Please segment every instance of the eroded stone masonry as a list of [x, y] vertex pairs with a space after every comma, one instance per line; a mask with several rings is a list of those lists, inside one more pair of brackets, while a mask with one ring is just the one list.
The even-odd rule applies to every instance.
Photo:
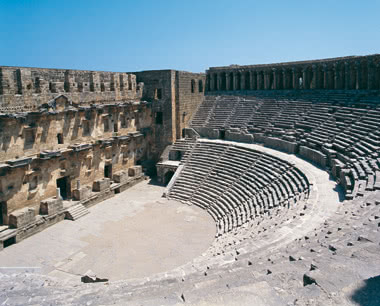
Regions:
[[181, 136], [181, 132], [203, 99], [204, 93], [205, 75], [170, 70], [124, 73], [12, 67], [0, 67], [0, 224], [2, 229], [0, 233], [1, 247], [18, 241], [66, 217], [71, 218], [84, 213], [86, 207], [121, 191], [144, 178], [144, 173], [150, 173], [165, 147]]

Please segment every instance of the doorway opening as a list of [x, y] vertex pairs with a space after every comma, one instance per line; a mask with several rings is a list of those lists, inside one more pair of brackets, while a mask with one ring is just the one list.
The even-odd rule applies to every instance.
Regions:
[[174, 174], [174, 173], [173, 171], [169, 171], [165, 174], [164, 179], [164, 184], [167, 185], [170, 181]]
[[7, 202], [3, 201], [1, 202], [0, 203], [0, 225], [4, 225], [8, 224], [7, 206]]
[[67, 177], [63, 177], [56, 180], [57, 184], [57, 188], [59, 188], [62, 199], [66, 200], [67, 199], [71, 196], [70, 183], [68, 177], [66, 176]]
[[225, 130], [220, 130], [219, 133], [219, 138], [223, 140], [225, 139]]
[[3, 247], [5, 248], [16, 243], [16, 236], [12, 236], [14, 237], [11, 237], [3, 241]]
[[57, 137], [58, 144], [63, 144], [64, 142], [63, 134], [61, 133], [59, 133], [58, 132]]
[[104, 168], [104, 177], [112, 179], [112, 166], [110, 163], [109, 165], [105, 165]]

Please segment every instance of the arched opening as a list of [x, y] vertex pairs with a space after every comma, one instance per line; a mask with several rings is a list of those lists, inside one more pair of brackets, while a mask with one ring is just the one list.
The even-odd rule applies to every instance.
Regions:
[[234, 82], [233, 77], [233, 73], [231, 73], [233, 72], [229, 73], [229, 90], [233, 90], [234, 86], [233, 85], [233, 80]]
[[107, 164], [109, 165], [105, 165], [104, 168], [104, 176], [105, 178], [109, 178], [112, 179], [112, 164]]
[[174, 174], [174, 171], [169, 170], [169, 171], [165, 173], [164, 178], [164, 184], [167, 185], [170, 181]]
[[247, 72], [245, 74], [245, 88], [246, 90], [250, 90], [251, 88], [250, 78], [250, 74], [251, 73]]
[[226, 75], [223, 71], [223, 73], [221, 73], [221, 90], [225, 91], [227, 89], [226, 86]]
[[198, 82], [198, 90], [199, 92], [203, 92], [203, 82], [204, 81], [200, 80]]
[[241, 75], [242, 74], [238, 73], [236, 75], [237, 80], [236, 78], [236, 90], [241, 90]]
[[283, 74], [281, 70], [278, 74], [277, 79], [276, 81], [275, 79], [276, 85], [276, 89], [284, 89], [283, 86]]
[[303, 87], [303, 78], [301, 77], [299, 77], [298, 81], [299, 85], [298, 83], [300, 89], [304, 88]]
[[270, 90], [274, 89], [274, 78], [273, 73], [269, 73], [268, 78], [269, 84], [268, 89], [270, 89]]
[[0, 203], [0, 225], [8, 224], [8, 211], [7, 202], [3, 201], [1, 202]]

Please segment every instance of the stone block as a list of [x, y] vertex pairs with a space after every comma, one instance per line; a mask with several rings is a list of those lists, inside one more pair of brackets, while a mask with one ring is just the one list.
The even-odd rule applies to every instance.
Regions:
[[24, 209], [17, 210], [10, 214], [9, 219], [9, 226], [12, 228], [20, 228], [35, 221], [35, 209], [33, 208], [22, 208]]
[[122, 183], [126, 183], [128, 180], [128, 172], [123, 170], [124, 171], [119, 171], [113, 175], [113, 178], [114, 182], [124, 184]]
[[79, 201], [88, 198], [91, 194], [91, 187], [89, 186], [84, 186], [78, 189], [74, 189], [73, 192], [73, 196], [74, 200]]
[[51, 198], [41, 201], [40, 206], [40, 214], [43, 215], [51, 215], [55, 214], [61, 210], [63, 209], [63, 202], [61, 198], [60, 198], [55, 197]]
[[93, 191], [98, 192], [105, 190], [110, 187], [110, 179], [108, 178], [104, 178], [93, 182]]
[[142, 173], [142, 166], [133, 166], [128, 169], [128, 175], [132, 177], [136, 176], [140, 176]]
[[309, 148], [305, 146], [300, 146], [300, 150], [299, 152], [302, 157], [306, 159], [310, 160], [314, 162], [323, 168], [325, 168], [327, 164], [327, 156], [319, 151]]
[[264, 143], [266, 147], [268, 147], [282, 151], [293, 154], [297, 153], [298, 149], [298, 147], [297, 143], [293, 142], [291, 142], [281, 139], [273, 137], [267, 137], [264, 139]]

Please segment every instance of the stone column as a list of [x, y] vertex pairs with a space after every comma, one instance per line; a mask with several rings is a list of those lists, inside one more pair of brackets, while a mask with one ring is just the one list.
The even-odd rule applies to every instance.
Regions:
[[302, 89], [309, 89], [308, 86], [309, 81], [308, 78], [308, 71], [307, 67], [304, 67], [302, 70]]
[[56, 195], [57, 199], [61, 199], [62, 197], [61, 198], [60, 188], [56, 188]]
[[237, 89], [237, 80], [238, 82], [237, 77], [237, 72], [234, 71], [233, 74], [233, 90], [236, 91]]
[[249, 78], [250, 90], [254, 90], [253, 79], [253, 71], [249, 71]]
[[273, 82], [273, 89], [276, 90], [278, 89], [278, 73], [276, 68], [272, 68]]

